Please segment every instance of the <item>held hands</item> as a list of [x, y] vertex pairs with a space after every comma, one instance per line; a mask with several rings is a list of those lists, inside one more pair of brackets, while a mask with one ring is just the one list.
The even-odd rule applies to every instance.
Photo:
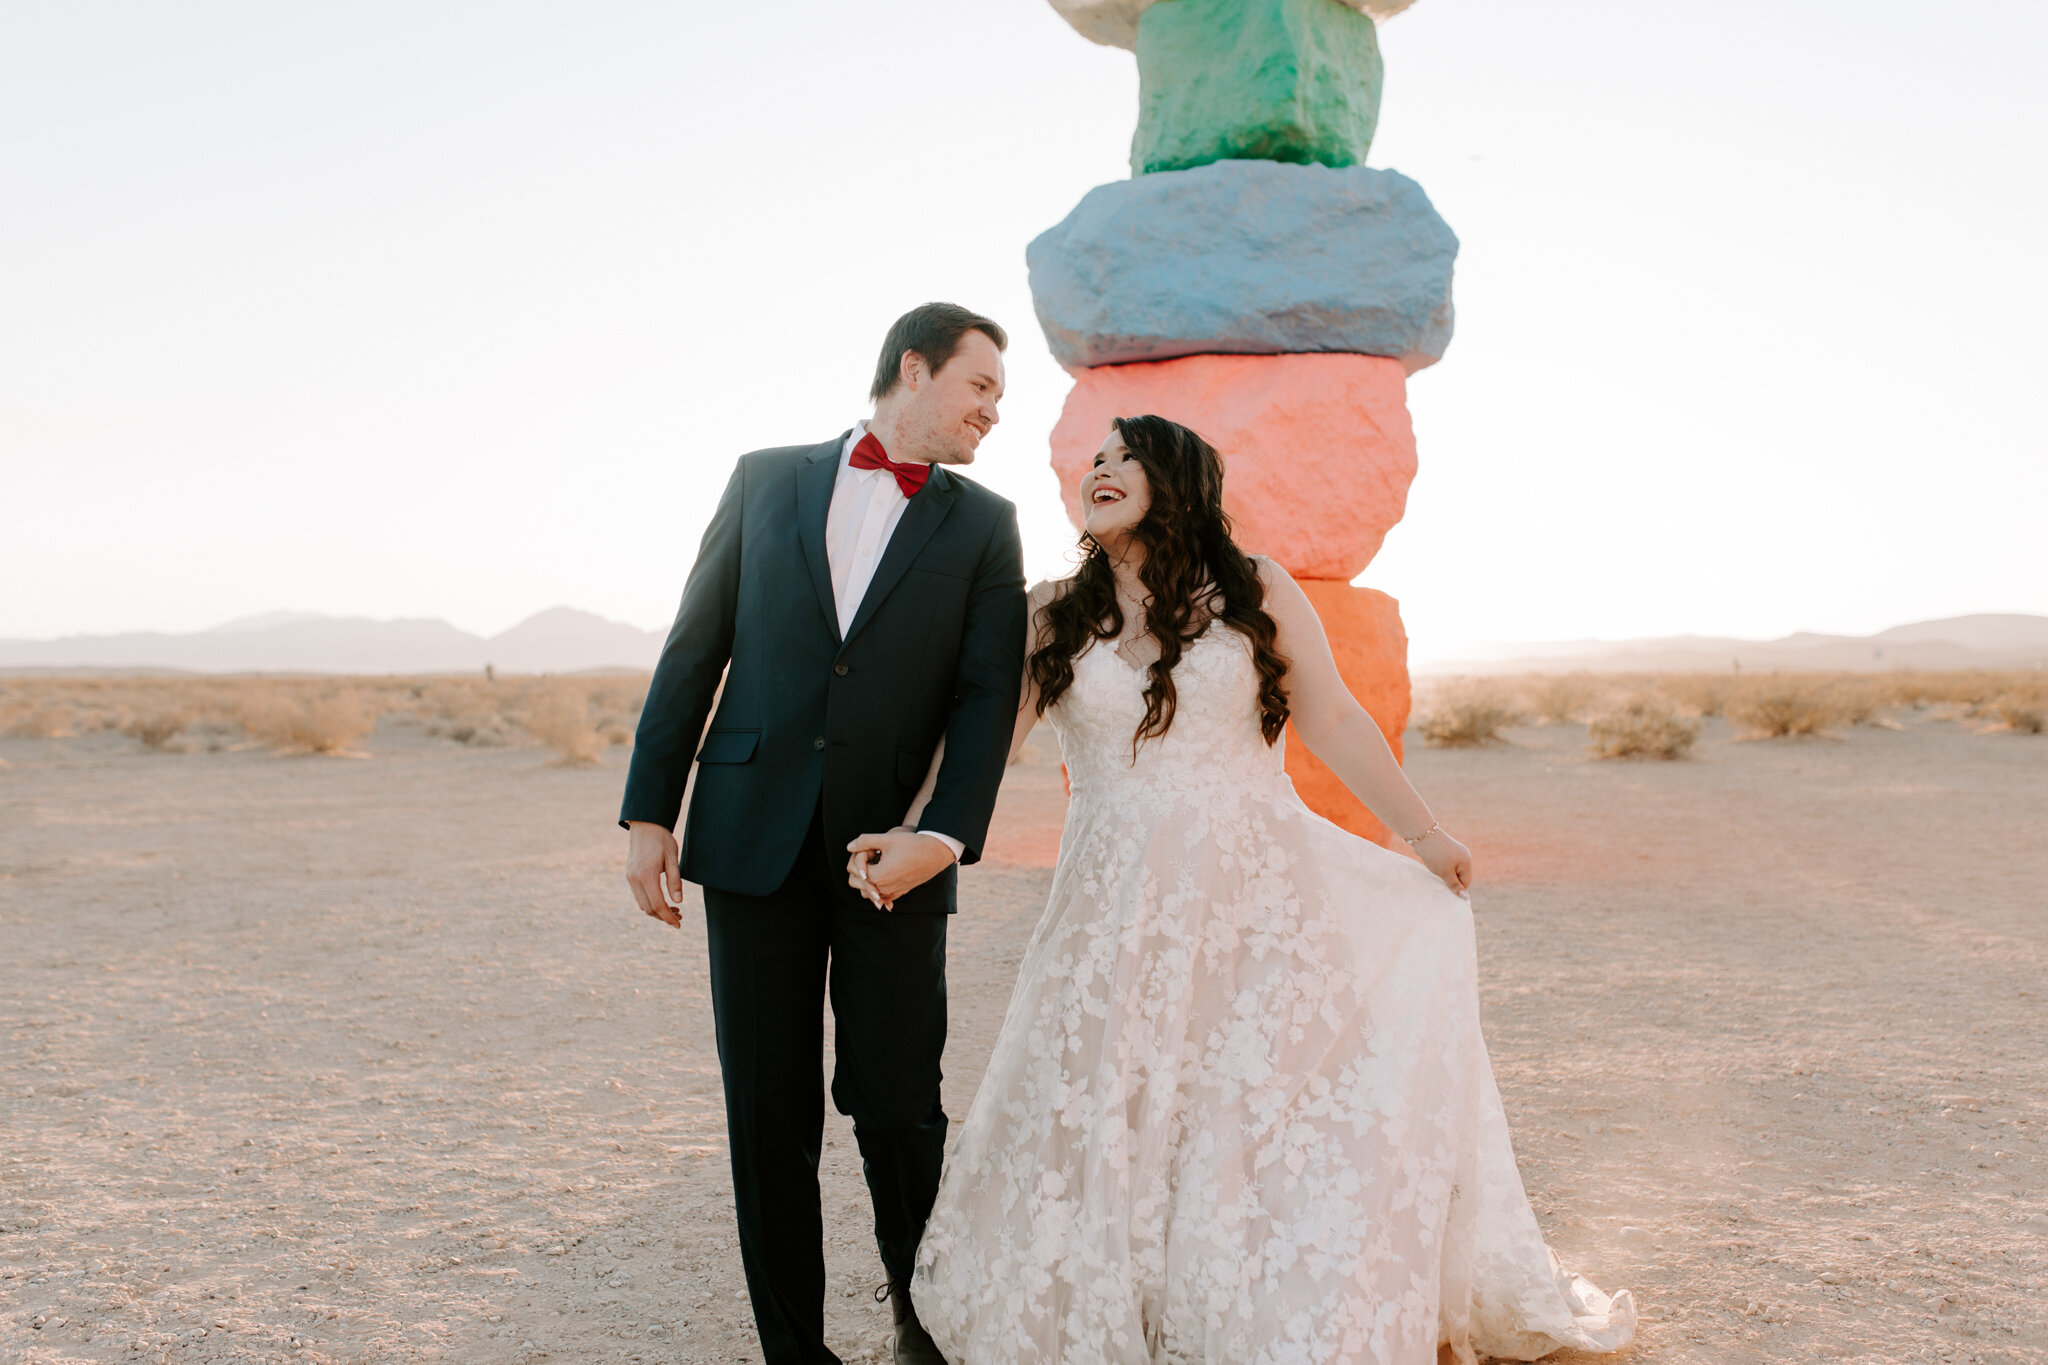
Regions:
[[863, 834], [849, 844], [848, 883], [879, 909], [893, 910], [895, 900], [953, 865], [952, 851], [938, 840], [906, 826], [900, 826], [884, 834]]
[[644, 913], [672, 927], [679, 927], [682, 886], [679, 876], [679, 847], [671, 831], [652, 822], [630, 822], [626, 879], [637, 903]]
[[1470, 851], [1460, 842], [1438, 827], [1416, 841], [1411, 847], [1418, 858], [1431, 872], [1440, 877], [1451, 890], [1462, 896], [1469, 890], [1472, 882], [1473, 865]]

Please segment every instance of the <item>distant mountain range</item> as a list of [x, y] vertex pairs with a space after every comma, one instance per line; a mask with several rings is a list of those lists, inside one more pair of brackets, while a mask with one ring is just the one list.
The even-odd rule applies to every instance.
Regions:
[[[385, 674], [476, 672], [488, 665], [510, 674], [652, 668], [665, 636], [568, 608], [554, 608], [487, 639], [437, 619], [373, 620], [284, 611], [237, 620], [201, 632], [77, 636], [48, 641], [0, 640], [0, 669]], [[1772, 641], [1686, 636], [1634, 641], [1583, 641], [1492, 646], [1470, 659], [1417, 666], [1425, 674], [1550, 672], [1850, 670], [2048, 667], [2048, 616], [1978, 615], [1900, 626], [1865, 638], [1800, 633]]]
[[1432, 674], [1490, 674], [1579, 671], [1608, 672], [1846, 671], [2043, 668], [2048, 666], [2048, 616], [1986, 614], [1915, 623], [1860, 637], [1799, 633], [1769, 641], [1693, 636], [1627, 641], [1584, 641], [1493, 645], [1467, 660], [1434, 662], [1416, 671]]
[[0, 669], [45, 671], [70, 669], [175, 670], [208, 673], [306, 673], [395, 674], [477, 672], [488, 666], [510, 673], [569, 672], [600, 669], [652, 669], [665, 636], [565, 607], [539, 613], [498, 635], [482, 638], [437, 619], [374, 620], [283, 611], [237, 620], [200, 632], [185, 634], [144, 633], [69, 637], [49, 641], [0, 640]]

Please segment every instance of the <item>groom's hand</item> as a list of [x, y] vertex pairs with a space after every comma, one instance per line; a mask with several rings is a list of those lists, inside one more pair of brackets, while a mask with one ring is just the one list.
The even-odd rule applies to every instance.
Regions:
[[895, 900], [953, 865], [952, 851], [939, 840], [904, 826], [883, 834], [863, 834], [849, 844], [848, 883], [880, 908], [893, 910]]
[[651, 822], [629, 821], [629, 843], [626, 878], [636, 901], [644, 913], [672, 927], [680, 926], [679, 904], [682, 898], [678, 845], [671, 831]]

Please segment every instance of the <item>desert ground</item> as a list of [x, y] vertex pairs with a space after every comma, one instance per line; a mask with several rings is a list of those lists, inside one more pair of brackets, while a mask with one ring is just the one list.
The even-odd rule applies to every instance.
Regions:
[[[118, 731], [0, 739], [0, 1353], [6, 1362], [738, 1362], [757, 1360], [732, 1227], [701, 931], [667, 931], [633, 910], [619, 874], [624, 839], [613, 823], [626, 749], [614, 744], [580, 767], [533, 747], [474, 747], [409, 714], [387, 714], [347, 758], [221, 743], [171, 753]], [[1583, 723], [1509, 724], [1499, 744], [1432, 749], [1411, 731], [1409, 769], [1445, 823], [1475, 848], [1485, 1022], [1527, 1184], [1553, 1245], [1604, 1287], [1632, 1289], [1645, 1320], [1628, 1362], [2048, 1360], [2048, 737], [1997, 731], [1953, 707], [1920, 706], [1814, 737], [1747, 740], [1716, 716], [1680, 761], [1596, 761]], [[952, 924], [948, 1110], [965, 1111], [1047, 887], [1064, 806], [1057, 753], [1043, 732], [1010, 775], [988, 859], [963, 873], [962, 912]], [[848, 1361], [884, 1359], [888, 1325], [852, 1133], [835, 1115], [821, 1173], [830, 1241], [829, 1337]]]

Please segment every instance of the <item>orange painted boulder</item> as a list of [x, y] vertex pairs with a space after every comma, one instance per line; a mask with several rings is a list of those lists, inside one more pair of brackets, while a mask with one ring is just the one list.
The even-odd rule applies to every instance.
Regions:
[[1363, 571], [1403, 512], [1416, 465], [1415, 441], [1405, 401], [1406, 372], [1396, 359], [1345, 353], [1304, 353], [1277, 355], [1197, 355], [1162, 361], [1095, 367], [1080, 371], [1051, 437], [1052, 461], [1070, 517], [1080, 525], [1079, 485], [1115, 416], [1155, 414], [1188, 426], [1218, 448], [1226, 464], [1225, 499], [1240, 545], [1273, 558], [1298, 577], [1347, 581]]
[[[1398, 760], [1410, 711], [1411, 693], [1406, 661], [1407, 643], [1396, 600], [1382, 593], [1341, 582], [1299, 580], [1317, 611], [1333, 648], [1339, 670], [1353, 694], [1376, 721]], [[1317, 813], [1355, 834], [1390, 846], [1397, 841], [1324, 764], [1310, 753], [1290, 724], [1287, 732], [1286, 769], [1303, 801]]]

